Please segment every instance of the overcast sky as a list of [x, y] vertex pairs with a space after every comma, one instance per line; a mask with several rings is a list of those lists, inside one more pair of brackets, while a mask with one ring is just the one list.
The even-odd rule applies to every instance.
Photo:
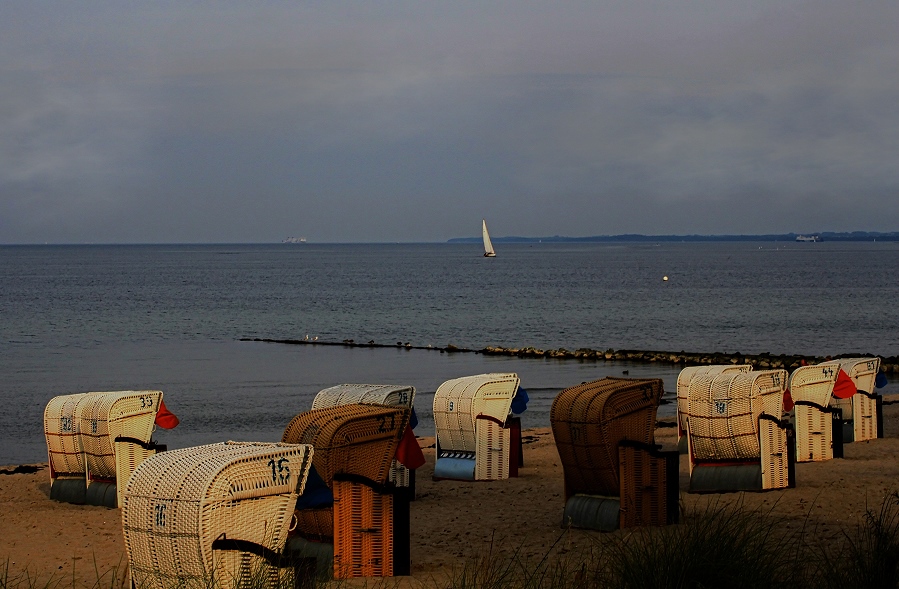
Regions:
[[310, 242], [435, 241], [478, 235], [482, 216], [494, 235], [733, 234], [899, 229], [899, 2], [828, 0], [587, 0], [579, 2], [284, 1], [183, 1], [4, 0], [0, 5], [0, 243], [268, 242], [304, 235]]

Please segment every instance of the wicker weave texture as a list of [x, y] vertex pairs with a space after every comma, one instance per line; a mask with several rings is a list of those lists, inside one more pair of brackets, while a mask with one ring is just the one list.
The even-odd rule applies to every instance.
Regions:
[[[843, 413], [843, 419], [852, 422], [854, 441], [863, 441], [877, 438], [876, 423], [876, 401], [865, 395], [856, 394], [849, 398], [832, 400], [832, 405], [841, 409]], [[837, 365], [854, 381], [857, 390], [869, 393], [873, 393], [875, 389], [875, 380], [880, 367], [881, 359], [877, 357], [861, 357], [857, 358], [844, 358], [823, 363], [818, 366]]]
[[353, 404], [377, 404], [391, 406], [413, 407], [415, 387], [403, 385], [355, 384], [341, 384], [324, 389], [317, 393], [312, 404], [312, 410], [342, 405]]
[[53, 397], [44, 410], [44, 429], [48, 450], [48, 457], [51, 475], [51, 481], [61, 475], [78, 476], [84, 477], [86, 472], [81, 443], [78, 433], [80, 423], [76, 420], [78, 403], [89, 401], [90, 392]]
[[345, 481], [334, 481], [334, 575], [337, 579], [361, 577], [386, 577], [393, 576], [394, 551], [393, 523], [393, 495], [377, 493], [366, 485]]
[[150, 442], [155, 423], [155, 416], [163, 395], [161, 391], [118, 391], [92, 393], [87, 400], [78, 404], [76, 417], [78, 421], [79, 434], [89, 477], [110, 480], [116, 479], [115, 439], [120, 436], [133, 438], [146, 443]]
[[475, 452], [477, 446], [476, 417], [481, 416], [491, 417], [501, 423], [505, 422], [510, 413], [511, 404], [520, 383], [518, 376], [513, 373], [491, 373], [464, 377], [449, 380], [440, 385], [434, 395], [433, 410], [437, 441], [441, 450], [449, 450]]
[[794, 402], [802, 401], [814, 403], [824, 408], [828, 407], [839, 371], [835, 366], [827, 364], [798, 367], [790, 376], [789, 385], [790, 394]]
[[875, 388], [875, 380], [880, 367], [881, 359], [878, 357], [861, 357], [857, 358], [844, 358], [822, 363], [817, 366], [837, 365], [843, 370], [852, 378], [858, 390], [873, 393]]
[[690, 384], [695, 377], [702, 376], [715, 375], [732, 372], [749, 372], [753, 369], [751, 365], [703, 365], [684, 368], [679, 374], [677, 381], [677, 411], [679, 431], [678, 430], [679, 437], [685, 435], [686, 431], [686, 421], [688, 410], [688, 401]]
[[760, 453], [762, 481], [762, 489], [770, 489], [787, 488], [789, 484], [789, 464], [787, 444], [788, 440], [786, 431], [773, 421], [765, 419], [759, 421], [760, 437]]
[[124, 539], [132, 577], [138, 587], [169, 588], [175, 586], [204, 586], [215, 578], [227, 583], [245, 573], [249, 562], [254, 573], [265, 566], [263, 561], [254, 555], [223, 551], [219, 554], [212, 549], [213, 541], [220, 538], [252, 542], [276, 552], [283, 550], [294, 505], [305, 484], [313, 452], [308, 445], [227, 442], [176, 450], [155, 455], [139, 465], [127, 484], [122, 512]]
[[490, 419], [476, 419], [476, 426], [475, 480], [503, 480], [510, 477], [510, 452], [513, 441], [509, 429]]
[[335, 407], [313, 410], [295, 416], [282, 434], [282, 442], [308, 444], [315, 448], [314, 464], [317, 472], [330, 488], [335, 473], [363, 476], [379, 484], [387, 483], [389, 471], [399, 443], [409, 421], [411, 409], [370, 405], [342, 405]]
[[553, 401], [550, 418], [553, 434], [563, 467], [566, 499], [576, 494], [601, 495], [613, 497], [620, 495], [618, 446], [621, 441], [628, 440], [649, 444], [653, 442], [656, 412], [663, 390], [662, 379], [621, 379], [607, 378], [574, 386], [561, 391]]
[[832, 418], [830, 413], [822, 411], [816, 407], [805, 405], [795, 405], [794, 410], [794, 421], [796, 437], [797, 462], [808, 462], [829, 460], [833, 458]]
[[654, 457], [645, 449], [622, 444], [619, 448], [620, 476], [621, 480], [620, 497], [620, 528], [639, 526], [662, 526], [668, 523], [668, 509], [666, 491], [668, 484], [667, 462], [664, 458]]
[[777, 419], [782, 417], [783, 396], [787, 380], [787, 373], [783, 370], [764, 371], [700, 376], [692, 380], [689, 392], [688, 413], [688, 432], [693, 460], [740, 460], [760, 457], [759, 436], [759, 418], [763, 413]]
[[[412, 408], [414, 403], [415, 387], [406, 385], [352, 384], [342, 384], [321, 390], [313, 400], [312, 410], [351, 404], [369, 404]], [[399, 487], [409, 487], [411, 475], [408, 469], [394, 460], [391, 465], [388, 479]]]

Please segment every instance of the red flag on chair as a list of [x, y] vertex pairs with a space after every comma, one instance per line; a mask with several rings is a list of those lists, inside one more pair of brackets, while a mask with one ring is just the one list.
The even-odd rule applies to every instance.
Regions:
[[425, 459], [420, 446], [413, 432], [412, 428], [407, 426], [402, 439], [397, 449], [395, 457], [397, 461], [407, 468], [412, 470], [416, 469], [425, 464]]
[[160, 403], [155, 420], [156, 425], [165, 429], [171, 429], [177, 426], [180, 422], [176, 415], [169, 411], [165, 406], [164, 401], [160, 400]]
[[840, 369], [833, 389], [833, 395], [838, 398], [844, 399], [852, 397], [857, 391], [854, 381], [852, 379], [844, 370]]

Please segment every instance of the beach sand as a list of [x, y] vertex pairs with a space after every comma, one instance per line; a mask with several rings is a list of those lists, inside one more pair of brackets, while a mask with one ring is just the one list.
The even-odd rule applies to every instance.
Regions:
[[[417, 475], [417, 500], [411, 504], [413, 578], [401, 580], [404, 587], [433, 586], [435, 580], [445, 579], [467, 559], [490, 550], [538, 559], [552, 546], [574, 549], [594, 543], [597, 532], [562, 530], [563, 490], [562, 471], [550, 429], [544, 428], [524, 431], [524, 464], [519, 477], [503, 481], [469, 483], [431, 480], [434, 462], [433, 438], [420, 438], [428, 462]], [[115, 568], [121, 576], [126, 564], [119, 510], [54, 502], [49, 499], [49, 476], [45, 464], [35, 473], [0, 474], [0, 566], [8, 558], [10, 579], [26, 569], [32, 580], [59, 579], [65, 586], [94, 587], [101, 575], [100, 584], [109, 586], [109, 576]], [[845, 459], [797, 464], [797, 488], [764, 492], [697, 495], [688, 493], [687, 458], [681, 455], [680, 474], [681, 500], [686, 509], [700, 509], [712, 503], [742, 501], [746, 508], [767, 510], [791, 529], [813, 525], [822, 542], [839, 542], [844, 530], [855, 530], [867, 508], [878, 510], [885, 495], [899, 489], [899, 404], [884, 405], [885, 438], [845, 445]], [[657, 441], [667, 450], [676, 447], [676, 429], [664, 426], [656, 431]]]

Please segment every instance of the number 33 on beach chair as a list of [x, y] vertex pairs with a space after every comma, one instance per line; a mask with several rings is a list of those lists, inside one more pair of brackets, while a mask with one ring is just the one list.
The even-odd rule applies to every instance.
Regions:
[[118, 391], [114, 392], [93, 392], [60, 396], [51, 399], [44, 411], [44, 428], [48, 449], [51, 483], [50, 497], [55, 500], [73, 503], [120, 507], [122, 503], [122, 493], [133, 470], [148, 457], [165, 448], [152, 442], [151, 437], [156, 424], [169, 429], [176, 426], [179, 420], [164, 407], [162, 391]]

